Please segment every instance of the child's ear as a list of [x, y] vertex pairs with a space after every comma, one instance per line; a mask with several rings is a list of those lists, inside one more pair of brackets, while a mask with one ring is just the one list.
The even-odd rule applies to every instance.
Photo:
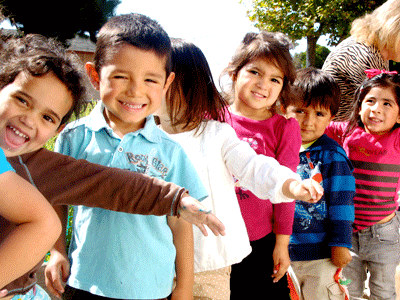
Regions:
[[94, 64], [90, 62], [87, 62], [85, 65], [85, 69], [87, 74], [89, 78], [91, 83], [96, 90], [99, 90], [100, 86], [99, 81], [100, 83], [100, 77], [98, 73], [95, 68]]
[[171, 84], [175, 78], [175, 73], [173, 72], [171, 72], [166, 80], [163, 90], [163, 96], [165, 97], [166, 94]]
[[[228, 75], [232, 81], [236, 81], [237, 77], [237, 73], [234, 73], [234, 71], [228, 71]], [[229, 62], [228, 67], [229, 68], [232, 64], [233, 63]]]
[[396, 123], [400, 124], [400, 113], [397, 118]]

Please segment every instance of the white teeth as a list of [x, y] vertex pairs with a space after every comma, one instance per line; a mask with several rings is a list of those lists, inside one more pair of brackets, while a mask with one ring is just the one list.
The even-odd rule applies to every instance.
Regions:
[[254, 91], [254, 95], [255, 95], [259, 97], [265, 98], [265, 96], [259, 93], [255, 92]]
[[144, 105], [145, 104], [140, 104], [132, 105], [134, 104], [123, 103], [123, 105], [127, 106], [134, 109], [138, 109], [143, 107]]
[[26, 139], [30, 138], [29, 137], [21, 132], [17, 129], [11, 126], [10, 127], [15, 133], [17, 135]]

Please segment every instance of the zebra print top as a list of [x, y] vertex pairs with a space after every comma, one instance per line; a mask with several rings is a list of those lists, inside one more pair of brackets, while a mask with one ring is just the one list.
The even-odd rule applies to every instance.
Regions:
[[351, 36], [343, 41], [329, 54], [324, 63], [322, 69], [330, 74], [334, 77], [340, 88], [341, 92], [341, 104], [338, 112], [335, 117], [334, 121], [346, 121], [350, 117], [351, 111], [351, 105], [353, 101], [354, 94], [358, 86], [367, 78], [364, 72], [367, 69], [381, 69], [389, 70], [389, 61], [384, 61], [378, 49], [372, 46], [356, 42]]

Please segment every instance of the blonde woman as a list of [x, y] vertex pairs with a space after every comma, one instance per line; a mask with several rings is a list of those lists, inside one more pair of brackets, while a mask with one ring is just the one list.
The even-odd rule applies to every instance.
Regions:
[[335, 118], [336, 121], [343, 121], [348, 120], [355, 91], [362, 81], [366, 80], [365, 70], [370, 69], [389, 70], [389, 60], [400, 62], [400, 1], [396, 0], [389, 0], [371, 13], [364, 16], [353, 21], [351, 31], [351, 36], [340, 43], [328, 56], [322, 68], [325, 71], [332, 75], [340, 86], [342, 97], [340, 108]]

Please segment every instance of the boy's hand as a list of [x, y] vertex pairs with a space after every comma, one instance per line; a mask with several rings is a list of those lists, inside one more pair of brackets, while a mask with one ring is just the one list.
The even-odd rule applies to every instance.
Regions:
[[67, 281], [70, 274], [70, 264], [68, 258], [64, 255], [57, 251], [52, 251], [51, 254], [50, 259], [45, 269], [45, 281], [47, 288], [52, 294], [61, 299], [62, 295], [64, 292], [64, 286]]
[[221, 235], [225, 236], [225, 227], [219, 219], [202, 205], [199, 201], [188, 195], [182, 198], [179, 204], [178, 210], [178, 214], [182, 217], [187, 221], [195, 225], [200, 229], [204, 236], [208, 235], [207, 231], [204, 225], [207, 225], [210, 229], [216, 236]]
[[0, 291], [0, 298], [7, 296], [8, 292], [8, 290], [4, 289]]
[[352, 257], [348, 248], [344, 247], [337, 247], [333, 246], [332, 248], [331, 246], [331, 258], [332, 262], [336, 267], [340, 268], [344, 268], [352, 259]]
[[316, 181], [312, 179], [306, 179], [302, 181], [292, 180], [289, 183], [289, 197], [294, 199], [312, 203], [316, 203], [320, 200], [323, 195], [324, 190], [322, 186]]

